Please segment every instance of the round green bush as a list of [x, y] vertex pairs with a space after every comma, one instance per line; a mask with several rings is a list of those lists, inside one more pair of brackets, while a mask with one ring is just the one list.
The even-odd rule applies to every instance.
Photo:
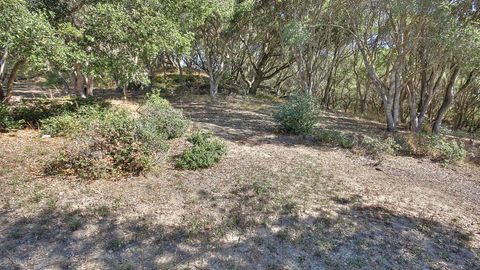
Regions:
[[306, 134], [311, 133], [318, 120], [318, 115], [319, 109], [316, 101], [312, 97], [308, 96], [294, 96], [286, 103], [280, 106], [275, 116], [276, 121], [280, 124], [282, 130], [289, 133], [296, 134]]
[[163, 133], [167, 139], [171, 139], [181, 137], [186, 131], [189, 125], [189, 121], [183, 114], [180, 110], [173, 108], [169, 102], [158, 95], [158, 94], [154, 93], [147, 97], [146, 102], [140, 111], [141, 115], [139, 121], [149, 123], [155, 124], [157, 127], [157, 131]]

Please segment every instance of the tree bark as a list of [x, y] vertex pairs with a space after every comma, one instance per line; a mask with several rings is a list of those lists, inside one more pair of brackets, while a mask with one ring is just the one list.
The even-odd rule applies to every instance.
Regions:
[[6, 91], [6, 94], [3, 100], [5, 102], [9, 102], [13, 93], [13, 91], [14, 83], [17, 77], [18, 73], [22, 67], [26, 62], [25, 58], [16, 62], [12, 70], [8, 79]]
[[217, 77], [213, 75], [213, 76], [210, 77], [210, 94], [213, 98], [214, 97], [218, 94], [219, 81], [219, 78], [215, 78]]
[[3, 84], [4, 74], [6, 66], [6, 60], [8, 56], [8, 48], [5, 48], [3, 52], [2, 56], [0, 59], [0, 101], [1, 101], [5, 98], [5, 94], [3, 90]]
[[69, 85], [67, 81], [62, 73], [62, 71], [61, 73], [59, 70], [58, 75], [61, 81], [63, 86], [63, 90], [65, 94], [68, 94], [69, 92]]
[[85, 77], [86, 85], [86, 95], [90, 97], [93, 97], [94, 95], [94, 77], [90, 75], [90, 76]]
[[79, 65], [76, 65], [75, 68], [75, 83], [74, 88], [75, 86], [75, 92], [78, 97], [85, 98], [85, 79], [81, 71], [81, 69]]
[[458, 76], [459, 71], [459, 67], [457, 66], [456, 66], [453, 71], [451, 75], [447, 85], [444, 99], [442, 105], [439, 110], [438, 112], [435, 120], [432, 127], [432, 132], [437, 134], [440, 133], [440, 129], [443, 121], [454, 100], [454, 95], [455, 83]]

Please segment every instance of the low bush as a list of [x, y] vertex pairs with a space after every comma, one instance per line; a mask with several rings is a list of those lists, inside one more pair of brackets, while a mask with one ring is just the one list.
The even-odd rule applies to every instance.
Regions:
[[19, 127], [19, 122], [15, 121], [12, 115], [10, 108], [0, 103], [0, 132], [4, 132], [9, 130], [11, 129], [15, 129]]
[[323, 143], [337, 145], [343, 148], [347, 149], [351, 149], [357, 145], [357, 141], [354, 135], [345, 133], [335, 130], [320, 130], [316, 135], [316, 139], [321, 143]]
[[74, 175], [84, 179], [91, 180], [129, 175], [138, 175], [153, 167], [164, 155], [165, 151], [168, 147], [162, 134], [152, 130], [153, 128], [149, 126], [137, 123], [136, 119], [131, 116], [131, 113], [121, 110], [106, 110], [100, 117], [93, 120], [88, 126], [83, 128], [82, 135], [77, 138], [75, 146], [71, 148], [48, 166], [47, 172], [54, 174]]
[[62, 114], [48, 118], [44, 120], [41, 120], [41, 128], [43, 133], [48, 135], [55, 136], [76, 136], [84, 131], [90, 124], [92, 122], [99, 119], [102, 119], [107, 111], [105, 108], [97, 106], [93, 106], [91, 107], [87, 107], [79, 108], [76, 112], [72, 112], [68, 111]]
[[203, 130], [200, 130], [191, 135], [188, 141], [194, 145], [183, 152], [181, 156], [177, 160], [177, 167], [182, 169], [195, 170], [210, 167], [220, 161], [222, 157], [226, 155], [228, 151], [226, 144], [218, 138], [213, 136], [211, 133]]
[[25, 101], [21, 103], [15, 104], [9, 106], [9, 114], [14, 123], [20, 128], [24, 128], [28, 127], [35, 128], [40, 128], [43, 122], [50, 118], [64, 115], [69, 113], [73, 114], [86, 109], [93, 108], [110, 108], [110, 103], [93, 98], [82, 99], [80, 98], [76, 99], [61, 100], [39, 99]]
[[189, 125], [189, 122], [180, 110], [174, 109], [169, 102], [161, 97], [157, 92], [153, 92], [152, 94], [148, 95], [145, 103], [140, 110], [141, 116], [139, 120], [140, 122], [149, 123], [156, 125], [157, 131], [163, 133], [167, 139], [171, 139], [181, 137], [186, 131]]
[[290, 99], [287, 103], [280, 106], [275, 116], [276, 121], [280, 124], [281, 128], [283, 131], [295, 134], [307, 134], [311, 132], [316, 124], [318, 119], [318, 112], [319, 112], [317, 103], [312, 97], [304, 96], [295, 96]]
[[406, 135], [398, 135], [397, 140], [402, 146], [402, 150], [404, 154], [419, 157], [427, 157], [433, 160], [449, 163], [458, 163], [463, 161], [466, 157], [468, 153], [467, 152], [462, 144], [454, 140], [450, 140], [445, 137], [436, 135], [426, 134], [410, 134]]
[[367, 154], [371, 155], [376, 158], [382, 157], [384, 155], [395, 155], [400, 149], [400, 144], [399, 146], [394, 138], [390, 137], [384, 140], [373, 138], [365, 135], [362, 140], [360, 146], [365, 150]]

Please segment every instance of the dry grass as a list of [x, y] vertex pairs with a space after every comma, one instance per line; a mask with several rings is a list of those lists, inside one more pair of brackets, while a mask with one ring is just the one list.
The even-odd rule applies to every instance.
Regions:
[[[231, 98], [214, 101], [203, 98], [175, 99], [175, 105], [184, 109], [194, 122], [192, 129], [207, 128], [227, 140], [230, 150], [228, 156], [213, 168], [193, 172], [175, 170], [173, 159], [169, 160], [159, 169], [146, 176], [115, 181], [79, 182], [72, 178], [49, 178], [42, 176], [42, 165], [69, 141], [58, 139], [41, 139], [36, 131], [23, 131], [14, 134], [1, 134], [0, 185], [3, 195], [0, 201], [0, 269], [63, 269], [67, 268], [92, 269], [385, 269], [480, 269], [480, 169], [474, 166], [448, 167], [425, 160], [402, 157], [387, 157], [381, 164], [344, 150], [317, 146], [307, 138], [287, 136], [276, 133], [276, 126], [272, 121], [272, 107], [241, 98]], [[372, 130], [373, 122], [364, 123], [353, 119], [325, 115], [324, 124], [359, 130]], [[187, 146], [184, 138], [173, 141], [169, 156], [174, 157]]]

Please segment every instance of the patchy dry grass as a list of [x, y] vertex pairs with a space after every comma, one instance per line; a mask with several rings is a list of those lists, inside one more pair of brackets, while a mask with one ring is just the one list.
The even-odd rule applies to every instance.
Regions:
[[[23, 131], [12, 134], [1, 134], [0, 157], [0, 186], [3, 195], [0, 201], [0, 269], [67, 269], [315, 269], [480, 269], [480, 168], [467, 164], [457, 167], [445, 166], [425, 160], [403, 157], [387, 157], [381, 163], [332, 147], [320, 147], [302, 136], [286, 136], [276, 133], [277, 127], [272, 121], [272, 109], [239, 98], [217, 101], [176, 99], [175, 105], [184, 109], [194, 122], [193, 129], [207, 128], [226, 140], [230, 150], [226, 158], [212, 168], [193, 172], [176, 170], [174, 158], [167, 160], [161, 169], [146, 176], [113, 181], [80, 182], [70, 178], [46, 177], [42, 175], [42, 166], [69, 142], [58, 139], [41, 139], [35, 131]], [[325, 115], [323, 124], [331, 126], [371, 130], [375, 123], [365, 123], [350, 119], [339, 119]], [[188, 146], [184, 138], [172, 142], [170, 157], [179, 154]]]

